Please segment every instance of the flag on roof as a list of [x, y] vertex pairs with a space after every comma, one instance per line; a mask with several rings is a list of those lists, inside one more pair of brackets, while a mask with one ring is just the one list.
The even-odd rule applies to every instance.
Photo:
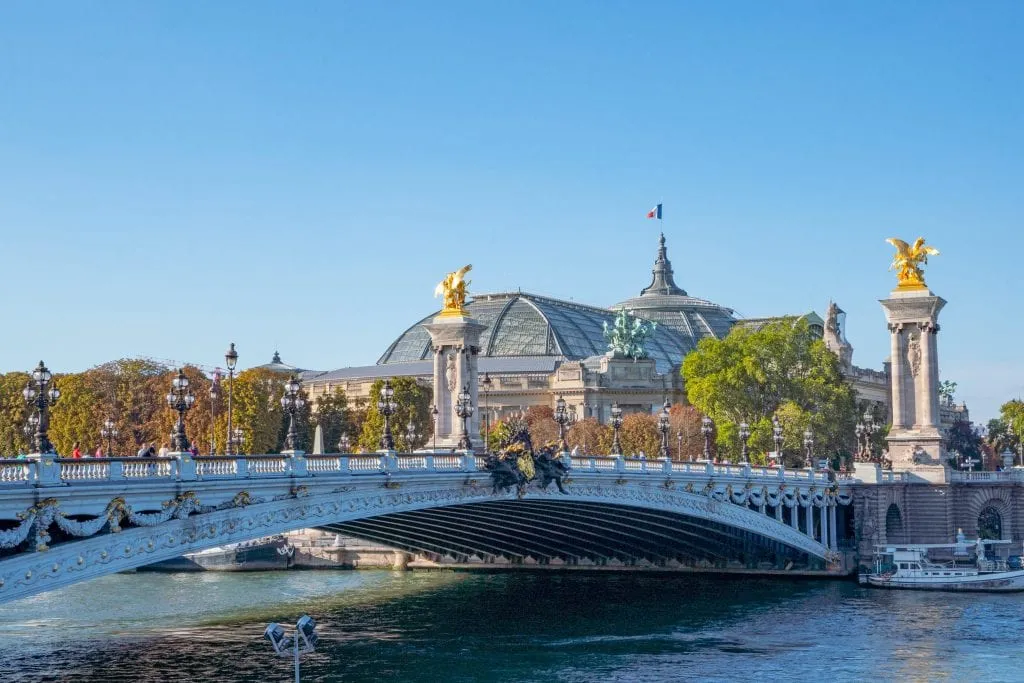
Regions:
[[653, 218], [662, 219], [662, 204], [658, 204], [655, 208], [651, 209], [646, 215], [647, 218]]

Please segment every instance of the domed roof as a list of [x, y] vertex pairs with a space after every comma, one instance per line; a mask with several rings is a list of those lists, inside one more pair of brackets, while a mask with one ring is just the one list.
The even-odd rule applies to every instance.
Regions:
[[668, 258], [664, 234], [660, 234], [659, 249], [652, 272], [653, 276], [651, 284], [642, 290], [640, 295], [614, 305], [612, 309], [630, 311], [638, 317], [658, 322], [658, 333], [670, 329], [674, 331], [684, 339], [685, 348], [684, 355], [695, 348], [700, 339], [706, 337], [723, 338], [737, 321], [733, 310], [689, 295], [675, 283], [671, 263]]
[[[555, 356], [570, 360], [579, 360], [605, 353], [609, 349], [603, 334], [603, 323], [613, 324], [615, 312], [609, 310], [521, 292], [476, 295], [466, 306], [471, 316], [486, 326], [480, 338], [480, 355], [486, 357], [535, 356]], [[377, 364], [390, 364], [424, 360], [431, 357], [430, 337], [423, 324], [431, 321], [436, 313], [422, 319], [407, 329], [382, 355]], [[646, 344], [646, 351], [655, 362], [659, 372], [666, 372], [679, 363], [690, 347], [688, 341], [672, 329], [659, 327]]]

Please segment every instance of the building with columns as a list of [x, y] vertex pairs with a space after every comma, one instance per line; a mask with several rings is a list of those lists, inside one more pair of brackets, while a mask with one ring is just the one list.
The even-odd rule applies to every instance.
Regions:
[[[486, 412], [491, 423], [537, 405], [552, 406], [561, 395], [577, 418], [593, 417], [605, 423], [614, 403], [627, 412], [657, 412], [666, 399], [674, 403], [686, 401], [680, 369], [683, 358], [705, 337], [722, 338], [737, 324], [758, 326], [779, 318], [740, 319], [732, 309], [691, 295], [676, 283], [664, 235], [660, 236], [649, 284], [636, 295], [606, 308], [518, 291], [474, 294], [465, 307], [469, 317], [480, 324], [475, 371], [480, 379], [489, 378], [490, 387], [481, 385], [475, 403], [479, 419]], [[375, 365], [323, 371], [304, 371], [299, 375], [310, 399], [342, 388], [350, 401], [369, 401], [368, 389], [376, 379], [408, 375], [431, 387], [438, 368], [430, 330], [438, 311], [413, 323], [387, 347]], [[845, 337], [845, 314], [833, 303], [825, 320], [812, 311], [802, 316], [840, 358], [845, 374], [852, 381], [859, 398], [889, 410], [889, 385], [887, 371], [860, 368], [852, 364], [853, 349]], [[640, 319], [657, 322], [655, 333], [644, 343], [648, 359], [612, 358], [604, 332], [605, 325], [612, 327], [617, 312], [623, 310]]]

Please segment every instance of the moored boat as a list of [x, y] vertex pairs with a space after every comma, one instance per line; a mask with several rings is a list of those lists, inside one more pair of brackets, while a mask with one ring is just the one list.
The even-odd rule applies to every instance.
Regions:
[[273, 536], [213, 548], [189, 554], [140, 568], [144, 570], [173, 572], [178, 571], [259, 571], [285, 569], [291, 567], [294, 550], [283, 536]]
[[1009, 555], [1011, 541], [979, 539], [970, 545], [960, 532], [957, 544], [915, 544], [878, 546], [875, 551], [874, 571], [866, 576], [866, 583], [872, 586], [884, 588], [948, 591], [1004, 592], [1024, 591], [1024, 568], [1019, 555]]

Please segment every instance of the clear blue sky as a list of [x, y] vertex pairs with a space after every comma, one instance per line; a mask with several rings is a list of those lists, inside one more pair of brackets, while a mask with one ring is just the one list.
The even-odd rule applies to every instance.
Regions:
[[879, 368], [889, 349], [880, 299], [894, 285], [886, 236], [925, 237], [942, 250], [927, 272], [932, 290], [948, 299], [938, 344], [943, 378], [956, 380], [976, 419], [990, 418], [1003, 400], [1024, 394], [1021, 251], [1024, 192], [1024, 4], [1017, 2], [252, 2], [11, 2], [0, 3], [0, 228], [5, 286], [0, 370], [28, 369], [42, 357], [56, 371], [77, 371], [117, 357], [142, 355], [215, 365], [235, 340], [244, 366], [267, 362], [276, 347], [288, 362], [316, 370], [373, 363], [393, 338], [436, 306], [431, 290], [444, 273], [471, 261], [474, 292], [517, 288], [604, 306], [636, 294], [648, 281], [659, 226], [642, 216], [659, 200], [678, 282], [691, 293], [755, 316], [824, 310], [830, 297], [844, 307], [858, 365]]

